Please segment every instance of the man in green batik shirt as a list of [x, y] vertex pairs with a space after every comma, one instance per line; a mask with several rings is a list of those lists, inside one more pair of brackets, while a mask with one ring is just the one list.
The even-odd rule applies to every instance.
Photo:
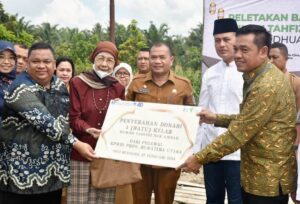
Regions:
[[296, 190], [296, 164], [295, 153], [293, 146], [296, 136], [295, 126], [296, 118], [296, 110], [294, 94], [288, 82], [285, 77], [275, 66], [268, 62], [268, 55], [271, 44], [271, 34], [264, 27], [256, 25], [248, 25], [241, 28], [237, 32], [237, 41], [234, 47], [235, 51], [235, 60], [238, 70], [244, 73], [244, 97], [239, 115], [226, 115], [216, 114], [204, 109], [199, 113], [200, 117], [200, 122], [210, 123], [222, 127], [228, 127], [228, 131], [222, 134], [203, 150], [189, 157], [184, 164], [179, 167], [186, 171], [190, 171], [197, 172], [201, 165], [210, 162], [217, 161], [224, 156], [233, 152], [241, 147], [241, 182], [243, 194], [243, 204], [288, 204], [288, 194]]

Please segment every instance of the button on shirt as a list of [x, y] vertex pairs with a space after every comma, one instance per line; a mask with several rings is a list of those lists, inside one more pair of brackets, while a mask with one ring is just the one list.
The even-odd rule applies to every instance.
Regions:
[[[225, 114], [238, 114], [240, 109], [239, 108], [240, 104], [242, 101], [243, 97], [242, 93], [243, 89], [243, 80], [242, 73], [238, 71], [234, 61], [227, 65], [224, 61], [220, 61], [220, 62], [208, 69], [205, 73], [202, 78], [202, 82], [200, 95], [199, 106], [206, 108], [216, 113]], [[195, 153], [202, 149], [213, 141], [217, 137], [226, 131], [227, 129], [208, 124], [202, 124], [198, 129], [196, 143], [193, 149]], [[222, 158], [222, 160], [240, 160], [240, 152], [239, 150], [235, 152]]]

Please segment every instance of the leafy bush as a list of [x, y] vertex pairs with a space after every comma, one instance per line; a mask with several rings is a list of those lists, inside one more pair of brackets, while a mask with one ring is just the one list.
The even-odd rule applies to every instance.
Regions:
[[193, 94], [195, 98], [196, 104], [197, 106], [199, 101], [199, 96], [201, 84], [200, 85], [201, 79], [201, 69], [196, 70], [192, 68], [182, 68], [182, 67], [177, 65], [175, 69], [175, 73], [180, 76], [182, 76], [189, 79], [191, 82], [193, 89]]

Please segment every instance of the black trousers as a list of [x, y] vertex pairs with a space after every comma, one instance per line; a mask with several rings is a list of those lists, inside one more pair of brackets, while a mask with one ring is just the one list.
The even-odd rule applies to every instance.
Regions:
[[8, 192], [0, 191], [0, 204], [46, 204], [60, 204], [62, 190], [58, 190], [53, 192], [38, 194], [17, 194]]
[[243, 204], [288, 204], [289, 197], [288, 193], [287, 195], [283, 195], [280, 187], [280, 195], [272, 197], [260, 196], [255, 195], [251, 194], [248, 193], [243, 190], [245, 189], [242, 189], [242, 192]]

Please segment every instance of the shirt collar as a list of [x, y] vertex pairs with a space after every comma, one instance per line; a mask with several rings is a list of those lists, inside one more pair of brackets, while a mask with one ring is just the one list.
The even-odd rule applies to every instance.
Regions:
[[235, 61], [234, 60], [227, 65], [222, 59], [222, 65], [226, 68], [231, 68], [235, 67], [236, 69]]
[[[154, 82], [152, 75], [152, 72], [151, 71], [147, 73], [145, 79], [144, 78], [145, 83], [147, 81], [153, 81]], [[170, 81], [174, 83], [175, 79], [173, 71], [170, 71], [169, 74], [168, 81]]]
[[246, 83], [250, 84], [263, 70], [266, 66], [267, 66], [268, 62], [266, 62], [264, 63], [257, 68], [250, 72], [247, 72], [243, 74], [243, 78]]

